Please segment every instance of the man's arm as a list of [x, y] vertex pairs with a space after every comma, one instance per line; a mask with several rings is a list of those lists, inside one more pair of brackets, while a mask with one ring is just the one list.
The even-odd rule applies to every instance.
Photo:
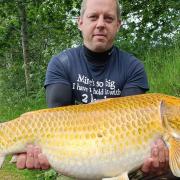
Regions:
[[64, 106], [72, 104], [72, 90], [70, 85], [68, 85], [61, 83], [57, 83], [59, 84], [53, 84], [46, 86], [46, 100], [49, 108], [55, 107]]

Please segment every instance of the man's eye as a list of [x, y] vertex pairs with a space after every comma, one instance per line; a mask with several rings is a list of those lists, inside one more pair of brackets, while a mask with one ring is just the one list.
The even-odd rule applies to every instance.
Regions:
[[114, 20], [113, 19], [112, 17], [105, 17], [106, 22], [110, 23]]
[[94, 21], [98, 18], [95, 16], [90, 16], [90, 18], [89, 16], [90, 20]]

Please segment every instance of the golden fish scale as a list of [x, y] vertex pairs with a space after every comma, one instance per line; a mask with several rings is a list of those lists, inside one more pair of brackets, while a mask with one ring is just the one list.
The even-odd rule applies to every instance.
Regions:
[[[5, 133], [7, 139], [12, 140], [5, 142], [10, 143], [16, 141], [16, 138], [24, 139], [25, 141], [29, 138], [31, 139], [36, 137], [37, 132], [44, 136], [41, 141], [49, 139], [53, 137], [59, 133], [60, 138], [58, 143], [62, 143], [63, 145], [63, 140], [70, 139], [76, 139], [77, 141], [80, 139], [88, 140], [91, 139], [102, 139], [102, 142], [109, 144], [112, 140], [112, 136], [117, 138], [122, 137], [127, 137], [125, 134], [129, 135], [130, 132], [142, 131], [142, 125], [145, 126], [143, 122], [147, 120], [140, 118], [146, 106], [150, 103], [149, 98], [147, 104], [145, 99], [141, 98], [141, 100], [137, 102], [136, 101], [129, 103], [127, 99], [123, 100], [123, 99], [115, 99], [109, 100], [105, 103], [97, 103], [86, 106], [78, 105], [80, 106], [73, 106], [58, 108], [27, 113], [21, 116], [21, 118], [10, 122], [9, 121], [7, 127], [4, 123], [4, 131], [10, 133]], [[142, 112], [138, 110], [132, 118], [131, 110], [136, 109], [142, 108]], [[146, 126], [148, 127], [152, 125], [152, 122], [148, 122]], [[152, 104], [156, 103], [153, 97]], [[149, 112], [151, 109], [149, 107], [148, 107]], [[155, 117], [157, 114], [155, 111]], [[51, 142], [55, 144], [55, 141]], [[121, 110], [123, 112], [121, 115]], [[139, 125], [139, 129], [137, 128]], [[0, 136], [1, 138], [4, 136]], [[14, 137], [14, 139], [11, 138]]]
[[[41, 146], [43, 151], [47, 156], [49, 160], [55, 167], [57, 170], [56, 163], [60, 164], [59, 170], [71, 175], [79, 168], [86, 165], [90, 167], [90, 163], [94, 166], [96, 162], [96, 167], [101, 166], [101, 162], [105, 164], [111, 163], [112, 169], [110, 173], [105, 175], [108, 176], [118, 173], [119, 169], [116, 170], [117, 159], [121, 159], [121, 165], [127, 157], [132, 158], [134, 154], [138, 151], [142, 159], [150, 152], [150, 146], [146, 146], [150, 144], [158, 137], [163, 135], [164, 130], [161, 123], [160, 108], [161, 100], [165, 99], [172, 103], [180, 103], [179, 99], [159, 94], [148, 94], [150, 95], [145, 95], [122, 98], [116, 98], [86, 105], [69, 106], [65, 107], [50, 109], [36, 111], [24, 114], [24, 115], [17, 119], [0, 125], [4, 126], [0, 132], [0, 140], [1, 146], [5, 151], [9, 149], [8, 153], [25, 149], [27, 143], [35, 143]], [[103, 173], [99, 176], [104, 176], [105, 169], [101, 168], [97, 170]], [[77, 169], [73, 169], [74, 164], [77, 164]], [[84, 175], [91, 174], [91, 170]], [[69, 166], [64, 165], [64, 167], [62, 161]], [[139, 162], [138, 155], [137, 157], [137, 163]], [[177, 128], [179, 124], [174, 124]], [[127, 168], [125, 164], [123, 169]], [[112, 165], [114, 161], [115, 166]]]

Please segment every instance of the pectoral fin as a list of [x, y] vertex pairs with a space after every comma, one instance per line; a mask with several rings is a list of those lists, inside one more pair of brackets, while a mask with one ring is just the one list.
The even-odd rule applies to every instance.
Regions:
[[1, 154], [0, 155], [0, 168], [1, 168], [3, 163], [5, 159], [5, 156]]
[[126, 172], [121, 175], [116, 177], [110, 178], [104, 178], [101, 180], [129, 180], [128, 173]]
[[179, 139], [171, 138], [170, 137], [169, 143], [170, 147], [169, 148], [169, 162], [171, 170], [174, 175], [174, 176], [179, 177], [180, 177], [180, 141]]

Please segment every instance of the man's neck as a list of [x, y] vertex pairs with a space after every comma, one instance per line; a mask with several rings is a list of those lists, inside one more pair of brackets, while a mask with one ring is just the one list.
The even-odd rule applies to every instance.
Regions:
[[114, 48], [113, 47], [113, 46], [108, 50], [104, 52], [94, 52], [89, 49], [84, 45], [83, 47], [84, 53], [88, 61], [93, 64], [98, 65], [104, 65], [110, 58]]

